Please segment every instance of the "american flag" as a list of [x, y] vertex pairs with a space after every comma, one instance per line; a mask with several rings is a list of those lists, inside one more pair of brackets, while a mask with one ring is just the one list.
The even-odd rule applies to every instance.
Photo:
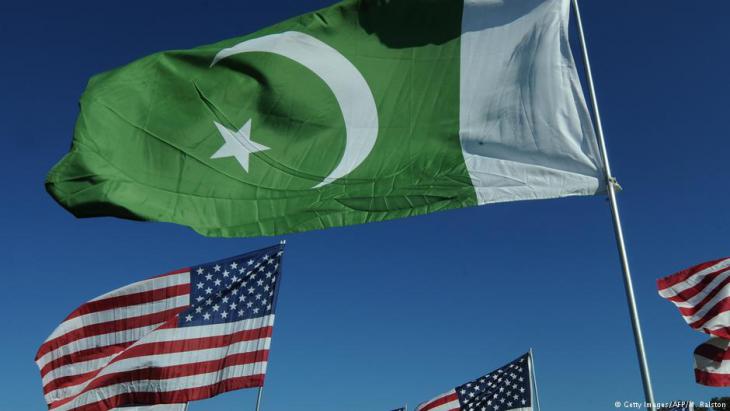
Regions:
[[689, 326], [699, 331], [719, 337], [730, 339], [730, 258], [727, 258], [708, 262], [695, 266], [658, 280], [657, 283], [660, 296], [674, 303]]
[[700, 264], [661, 279], [657, 281], [660, 296], [674, 303], [689, 326], [696, 330], [712, 335], [711, 339], [697, 347], [694, 354], [696, 382], [711, 386], [730, 386], [730, 296], [730, 257]]
[[696, 381], [701, 384], [709, 386], [720, 387], [730, 386], [730, 340], [717, 337], [712, 337], [706, 342], [697, 347], [694, 352], [694, 364]]
[[530, 354], [526, 353], [514, 361], [479, 378], [457, 387], [418, 406], [414, 411], [504, 411], [508, 410], [527, 411], [532, 411], [531, 390]]
[[250, 253], [175, 271], [114, 290], [81, 305], [60, 324], [39, 348], [36, 360], [41, 372], [44, 395], [50, 409], [56, 411], [103, 411], [129, 404], [183, 403], [211, 397], [227, 391], [263, 385], [267, 364], [280, 276], [283, 244]]

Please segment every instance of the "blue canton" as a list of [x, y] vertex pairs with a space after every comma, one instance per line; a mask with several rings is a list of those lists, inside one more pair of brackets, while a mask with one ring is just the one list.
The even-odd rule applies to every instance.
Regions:
[[455, 388], [459, 401], [462, 410], [489, 411], [501, 411], [531, 407], [531, 394], [530, 373], [528, 363], [530, 354], [526, 354], [516, 360], [482, 377]]
[[217, 324], [232, 322], [260, 317], [274, 313], [281, 268], [281, 258], [283, 254], [283, 244], [191, 268], [190, 279], [190, 307], [179, 315], [178, 324], [181, 327]]

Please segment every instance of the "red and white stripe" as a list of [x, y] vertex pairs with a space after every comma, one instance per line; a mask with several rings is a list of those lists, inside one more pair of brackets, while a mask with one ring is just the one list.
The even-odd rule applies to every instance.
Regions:
[[700, 384], [717, 387], [723, 387], [730, 386], [730, 340], [714, 337], [697, 347], [694, 352], [695, 373], [696, 381]]
[[415, 411], [460, 411], [461, 409], [457, 393], [453, 389], [417, 406]]
[[123, 287], [85, 303], [69, 315], [40, 347], [36, 359], [41, 372], [45, 397], [50, 409], [56, 411], [107, 410], [129, 403], [181, 403], [205, 398], [234, 389], [261, 386], [265, 375], [274, 315], [235, 322], [193, 327], [177, 328], [177, 314], [189, 307], [190, 269], [185, 269]]
[[657, 281], [660, 296], [675, 304], [686, 322], [694, 329], [719, 337], [730, 339], [730, 258], [708, 262], [698, 265], [661, 279]]

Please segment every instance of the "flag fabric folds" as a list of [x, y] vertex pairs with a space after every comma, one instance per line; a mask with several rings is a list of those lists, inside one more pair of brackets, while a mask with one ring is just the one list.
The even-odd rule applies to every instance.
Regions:
[[283, 22], [255, 33], [188, 50], [161, 52], [91, 79], [82, 98], [72, 149], [49, 173], [45, 184], [52, 197], [78, 217], [111, 216], [178, 223], [209, 236], [247, 236], [270, 235], [385, 220], [462, 207], [509, 201], [596, 194], [604, 191], [604, 170], [568, 40], [569, 0], [455, 1], [407, 0], [347, 0], [330, 7]]
[[689, 326], [696, 330], [721, 338], [730, 339], [730, 257], [700, 264], [658, 280], [657, 284], [660, 296], [672, 302], [679, 310], [683, 318]]
[[118, 408], [113, 409], [116, 411], [186, 411], [186, 404], [165, 404], [163, 405], [137, 406], [133, 406]]
[[509, 410], [526, 411], [532, 411], [531, 361], [530, 354], [527, 353], [506, 365], [495, 370], [479, 378], [459, 386], [417, 406], [415, 411], [505, 411]]
[[730, 257], [700, 264], [658, 280], [659, 295], [675, 304], [686, 323], [694, 329], [712, 336], [709, 340], [696, 348], [694, 352], [695, 375], [697, 383], [710, 386], [730, 386]]
[[730, 387], [730, 340], [717, 337], [712, 337], [706, 342], [697, 347], [694, 352], [694, 364], [696, 381], [700, 384], [718, 387]]
[[41, 373], [44, 394], [50, 410], [88, 410], [103, 411], [126, 405], [183, 403], [211, 397], [230, 390], [262, 386], [266, 372], [280, 275], [283, 244], [218, 261], [178, 270], [119, 288], [87, 302], [75, 310], [55, 329], [38, 350], [36, 361]]

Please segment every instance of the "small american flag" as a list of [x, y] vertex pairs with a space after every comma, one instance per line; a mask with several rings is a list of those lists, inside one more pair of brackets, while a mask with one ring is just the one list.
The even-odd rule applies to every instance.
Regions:
[[129, 404], [183, 403], [211, 397], [230, 390], [262, 386], [265, 377], [281, 270], [282, 244], [250, 253], [175, 271], [114, 290], [83, 304], [69, 315], [39, 348], [36, 358], [41, 373], [44, 395], [50, 409], [56, 411], [103, 411]]
[[699, 331], [730, 340], [730, 258], [707, 262], [695, 266], [658, 280], [657, 283], [660, 296], [674, 303], [689, 326]]
[[674, 303], [689, 326], [696, 330], [712, 335], [711, 339], [697, 347], [694, 352], [696, 381], [701, 384], [712, 386], [730, 386], [730, 316], [730, 257], [700, 264], [661, 279], [657, 281], [660, 296]]
[[504, 411], [508, 410], [525, 411], [532, 411], [531, 400], [531, 389], [530, 354], [526, 353], [514, 361], [479, 378], [457, 387], [426, 402], [416, 407], [415, 411]]
[[709, 386], [720, 387], [725, 387], [730, 386], [730, 340], [717, 337], [712, 337], [706, 342], [697, 347], [694, 352], [694, 364], [696, 381], [701, 384]]

